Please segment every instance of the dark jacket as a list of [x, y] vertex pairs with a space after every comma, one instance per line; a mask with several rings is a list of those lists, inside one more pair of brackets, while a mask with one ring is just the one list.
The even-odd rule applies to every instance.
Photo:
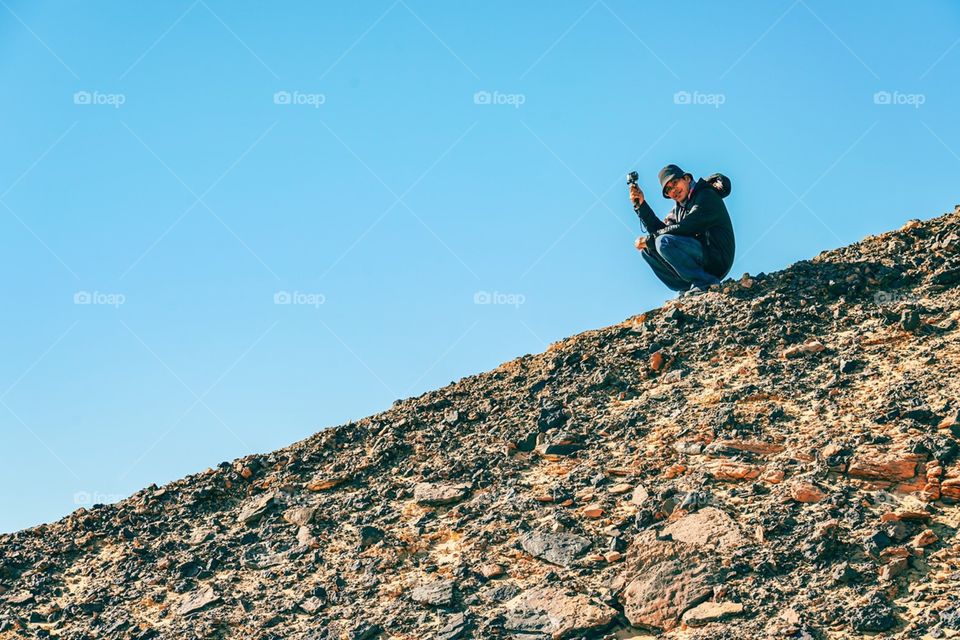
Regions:
[[704, 248], [705, 262], [704, 269], [719, 278], [725, 278], [733, 263], [735, 252], [735, 241], [732, 223], [723, 200], [720, 195], [710, 183], [701, 178], [697, 181], [692, 193], [685, 203], [677, 203], [667, 218], [670, 224], [666, 224], [657, 217], [645, 199], [639, 209], [638, 214], [647, 232], [654, 236], [669, 234], [694, 237], [700, 240]]

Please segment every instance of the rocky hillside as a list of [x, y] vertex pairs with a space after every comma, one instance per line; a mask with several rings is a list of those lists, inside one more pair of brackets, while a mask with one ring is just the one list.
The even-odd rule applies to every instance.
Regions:
[[581, 334], [420, 397], [399, 401], [384, 413], [331, 429], [268, 455], [252, 455], [160, 487], [148, 487], [117, 504], [79, 510], [58, 522], [0, 537], [0, 640], [27, 638], [205, 638], [351, 640], [494, 638], [904, 638], [960, 638], [960, 330], [960, 210], [797, 263], [781, 272], [732, 280], [701, 296], [679, 299], [610, 327]]

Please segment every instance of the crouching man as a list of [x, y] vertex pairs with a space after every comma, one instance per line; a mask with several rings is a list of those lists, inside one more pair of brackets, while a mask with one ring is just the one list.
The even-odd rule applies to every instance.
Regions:
[[635, 182], [630, 184], [630, 195], [635, 210], [648, 234], [637, 238], [635, 245], [656, 275], [667, 287], [684, 295], [700, 293], [726, 276], [734, 261], [735, 243], [733, 227], [723, 199], [730, 191], [730, 180], [721, 174], [715, 174], [706, 179], [697, 180], [674, 164], [669, 164], [660, 171], [659, 176], [663, 197], [675, 200], [674, 208], [662, 222], [646, 201], [643, 193]]

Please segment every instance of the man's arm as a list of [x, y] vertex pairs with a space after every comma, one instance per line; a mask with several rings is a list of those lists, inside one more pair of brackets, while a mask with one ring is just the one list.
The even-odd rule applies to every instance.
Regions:
[[635, 210], [645, 229], [650, 234], [655, 234], [666, 226], [656, 215], [644, 198], [639, 206]]
[[720, 197], [713, 193], [713, 199], [709, 196], [702, 197], [687, 213], [680, 222], [670, 225], [661, 225], [657, 231], [656, 235], [670, 234], [686, 236], [694, 236], [722, 222], [724, 217], [720, 204]]

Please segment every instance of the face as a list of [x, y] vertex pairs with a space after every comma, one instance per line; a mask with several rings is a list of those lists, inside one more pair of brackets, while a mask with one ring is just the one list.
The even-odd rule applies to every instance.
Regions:
[[690, 176], [683, 176], [682, 178], [670, 180], [665, 187], [665, 194], [679, 204], [685, 201], [689, 193], [691, 180]]

